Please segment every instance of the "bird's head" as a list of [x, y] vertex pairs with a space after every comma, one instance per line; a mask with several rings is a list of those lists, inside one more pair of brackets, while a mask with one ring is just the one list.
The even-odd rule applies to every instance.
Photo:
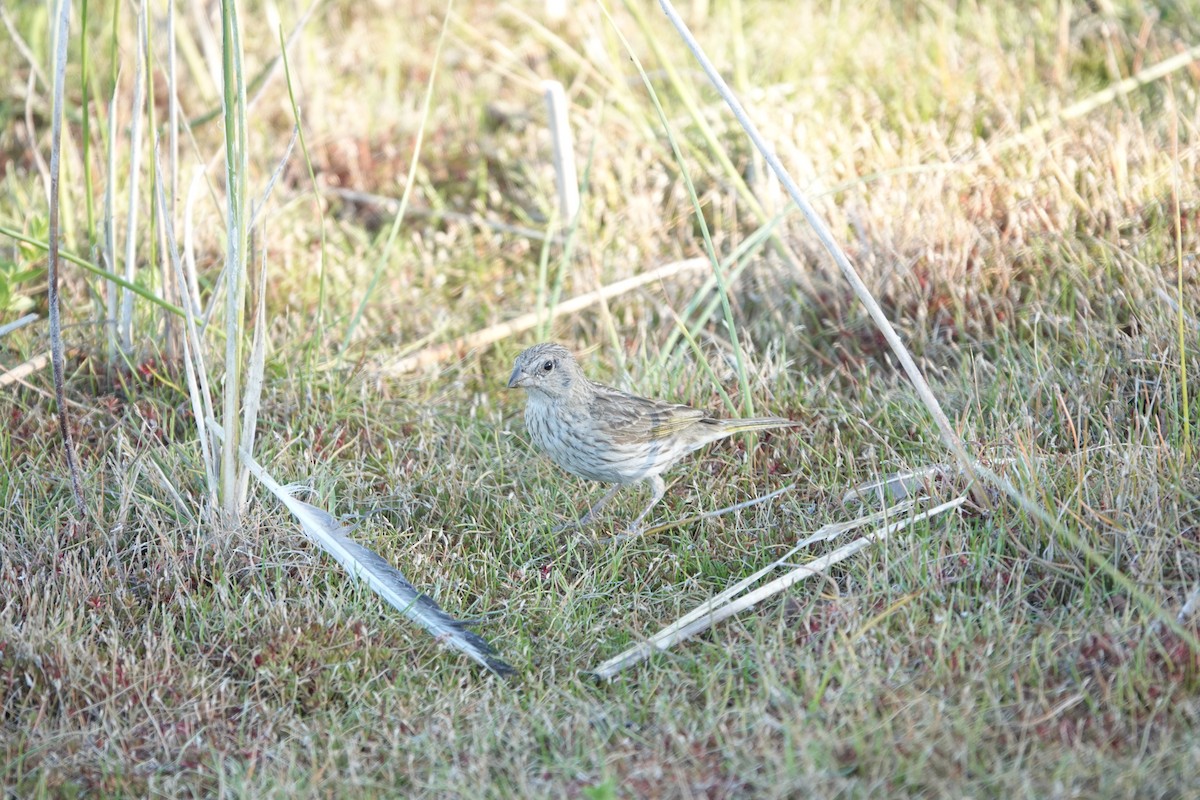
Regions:
[[539, 392], [551, 398], [558, 398], [567, 395], [575, 384], [583, 380], [583, 375], [573, 355], [563, 346], [552, 343], [542, 343], [530, 347], [520, 353], [515, 360], [513, 371], [507, 385], [511, 388], [523, 388], [530, 392]]

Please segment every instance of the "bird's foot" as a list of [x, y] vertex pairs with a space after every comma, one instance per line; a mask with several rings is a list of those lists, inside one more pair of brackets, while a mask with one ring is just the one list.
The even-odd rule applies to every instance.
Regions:
[[597, 543], [606, 545], [617, 544], [634, 538], [642, 535], [646, 530], [645, 526], [638, 524], [631, 524], [625, 528], [622, 532], [609, 537], [605, 537], [598, 540]]
[[550, 533], [566, 533], [569, 531], [576, 531], [584, 526], [584, 520], [575, 520], [573, 519], [563, 523], [560, 525], [556, 525], [550, 529]]

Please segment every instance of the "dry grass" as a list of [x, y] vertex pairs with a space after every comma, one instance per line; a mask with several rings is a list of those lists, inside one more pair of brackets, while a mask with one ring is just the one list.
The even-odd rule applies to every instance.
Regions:
[[[503, 341], [402, 379], [378, 369], [403, 353], [526, 313], [561, 271], [565, 298], [702, 251], [690, 198], [640, 81], [594, 7], [554, 22], [486, 1], [455, 4], [409, 216], [345, 353], [338, 354], [382, 251], [393, 212], [337, 195], [337, 188], [400, 197], [443, 5], [321, 4], [289, 55], [319, 191], [295, 159], [265, 212], [271, 346], [256, 455], [278, 478], [306, 481], [317, 504], [362, 523], [354, 532], [454, 614], [471, 618], [522, 678], [508, 686], [436, 646], [306, 543], [284, 511], [263, 495], [235, 527], [208, 523], [199, 449], [182, 376], [160, 350], [158, 310], [138, 301], [136, 348], [126, 363], [106, 364], [102, 305], [84, 272], [65, 269], [68, 396], [92, 516], [74, 519], [46, 369], [0, 391], [0, 782], [10, 796], [299, 796], [1187, 796], [1200, 779], [1200, 654], [1160, 624], [1200, 582], [1200, 478], [1196, 473], [1200, 112], [1196, 64], [1024, 141], [1027, 126], [1200, 40], [1196, 4], [966, 3], [950, 6], [881, 1], [861, 4], [712, 3], [693, 23], [708, 52], [736, 78], [752, 112], [813, 198], [909, 344], [967, 445], [984, 461], [1010, 460], [1013, 483], [1148, 594], [1158, 610], [1141, 605], [1070, 544], [1004, 501], [923, 526], [602, 686], [582, 673], [782, 553], [811, 529], [856, 515], [839, 504], [844, 490], [881, 474], [945, 460], [939, 437], [869, 321], [800, 221], [789, 215], [778, 228], [797, 265], [771, 245], [755, 251], [730, 294], [755, 408], [805, 421], [804, 435], [724, 442], [678, 470], [654, 522], [724, 506], [799, 480], [802, 488], [775, 503], [613, 547], [594, 548], [549, 532], [597, 493], [532, 453], [504, 378], [527, 338]], [[668, 338], [704, 275], [650, 287], [554, 322], [551, 335], [579, 349], [592, 377], [719, 410], [725, 401], [687, 341]], [[652, 73], [722, 256], [761, 226], [679, 97], [691, 91], [724, 152], [771, 209], [784, 207], [659, 14], [613, 13], [649, 70], [662, 69], [646, 42], [662, 47], [683, 83]], [[47, 142], [49, 95], [18, 48], [1, 47], [0, 226], [45, 237], [44, 191], [30, 142]], [[567, 85], [586, 186], [573, 256], [552, 245], [542, 279], [540, 239], [497, 231], [488, 222], [545, 229], [556, 200], [538, 81], [549, 76]], [[280, 76], [249, 111], [253, 181], [266, 184], [294, 123]], [[77, 93], [68, 96], [63, 249], [90, 259]], [[223, 192], [219, 178], [196, 201], [197, 256], [205, 298], [213, 291], [224, 255]], [[92, 137], [107, 129], [112, 19], [91, 9]], [[720, 311], [695, 327], [701, 354], [738, 407], [739, 378]], [[264, 10], [243, 10], [248, 75], [279, 52]], [[0, 339], [5, 371], [47, 350], [43, 322]], [[186, 65], [178, 86], [188, 118], [215, 105], [220, 86]], [[44, 73], [50, 62], [40, 10], [9, 10]], [[206, 162], [221, 150], [219, 120], [194, 127], [195, 148]], [[4, 241], [0, 279], [38, 258]], [[46, 286], [34, 275], [12, 289], [43, 311]], [[643, 500], [630, 491], [606, 513], [614, 530]], [[121, 59], [134, 24], [122, 9]], [[320, 268], [328, 291], [317, 328]], [[191, 11], [178, 24], [199, 43]], [[0, 307], [0, 326], [24, 310]], [[76, 49], [67, 86], [79, 86]]]

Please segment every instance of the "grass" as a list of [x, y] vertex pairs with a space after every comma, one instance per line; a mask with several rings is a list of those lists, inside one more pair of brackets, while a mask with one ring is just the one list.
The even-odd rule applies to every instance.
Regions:
[[[284, 509], [258, 488], [239, 520], [215, 521], [185, 380], [160, 333], [167, 308], [144, 297], [162, 290], [156, 229], [141, 224], [133, 351], [109, 363], [101, 282], [72, 260], [62, 266], [67, 398], [90, 514], [74, 515], [48, 368], [0, 388], [0, 784], [10, 796], [817, 796], [1187, 796], [1200, 777], [1200, 656], [1168, 626], [1200, 582], [1200, 479], [1194, 466], [1199, 328], [1196, 64], [1065, 121], [1054, 115], [1200, 39], [1195, 4], [1001, 4], [702, 4], [684, 10], [711, 58], [742, 82], [748, 109], [823, 215], [910, 348], [966, 446], [1071, 533], [1074, 544], [1004, 498], [920, 525], [602, 685], [585, 672], [780, 555], [810, 531], [861, 513], [840, 503], [846, 490], [881, 475], [948, 460], [938, 433], [861, 306], [795, 213], [782, 218], [772, 240], [736, 185], [742, 175], [770, 215], [785, 207], [661, 15], [610, 9], [648, 75], [683, 159], [677, 160], [646, 90], [601, 12], [583, 4], [559, 21], [476, 0], [455, 3], [424, 124], [430, 56], [447, 8], [436, 2], [379, 11], [340, 1], [320, 5], [245, 117], [250, 199], [258, 197], [283, 153], [299, 107], [305, 135], [264, 210], [269, 344], [254, 455], [280, 481], [293, 480], [454, 616], [469, 618], [521, 676], [508, 686], [436, 644], [308, 544]], [[760, 235], [744, 267], [727, 264], [729, 318], [698, 272], [601, 303], [549, 326], [598, 380], [713, 409], [743, 406], [804, 421], [803, 432], [724, 441], [675, 469], [651, 524], [725, 506], [798, 481], [799, 489], [769, 504], [605, 548], [550, 533], [603, 491], [567, 476], [533, 451], [521, 426], [521, 399], [502, 387], [528, 332], [404, 376], [381, 368], [424, 342], [439, 343], [530, 311], [561, 273], [564, 299], [704, 250], [685, 168], [718, 258]], [[106, 211], [108, 103], [120, 71], [115, 230], [125, 231], [137, 19], [90, 3], [86, 31], [73, 19], [62, 158], [63, 255], [97, 263], [90, 231]], [[34, 241], [46, 237], [44, 186], [28, 142], [48, 153], [50, 90], [29, 73], [52, 74], [45, 8], [34, 4], [7, 9], [23, 47], [0, 47], [0, 73], [14, 76], [0, 97], [0, 276], [17, 275], [0, 326], [47, 301]], [[226, 221], [221, 113], [205, 121], [223, 91], [201, 18], [176, 8], [181, 116], [197, 122], [181, 143], [181, 197], [197, 159], [211, 166], [192, 213], [201, 299], [219, 302], [205, 357], [221, 365]], [[539, 80], [563, 81], [587, 181], [571, 255], [490, 223], [547, 229], [557, 202]], [[279, 57], [279, 35], [256, 7], [240, 9], [247, 81]], [[388, 249], [394, 211], [344, 199], [337, 188], [400, 198], [421, 125], [426, 125], [408, 213]], [[44, 321], [0, 339], [0, 374], [47, 350]], [[589, 537], [615, 532], [646, 497], [632, 489], [618, 496]], [[1076, 545], [1091, 547], [1152, 602], [1144, 604]], [[153, 199], [142, 180], [139, 220], [149, 220]], [[152, 20], [150, 46], [161, 61], [167, 45]], [[301, 12], [281, 9], [287, 37]], [[1196, 613], [1179, 621], [1200, 636]]]

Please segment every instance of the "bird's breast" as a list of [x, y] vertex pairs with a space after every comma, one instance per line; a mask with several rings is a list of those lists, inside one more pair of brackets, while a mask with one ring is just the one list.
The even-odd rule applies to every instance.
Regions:
[[591, 415], [587, 403], [571, 404], [546, 400], [531, 394], [526, 406], [525, 417], [527, 430], [533, 443], [563, 469], [578, 476], [608, 483], [632, 483], [659, 472], [678, 456], [663, 442], [636, 442], [616, 437]]

